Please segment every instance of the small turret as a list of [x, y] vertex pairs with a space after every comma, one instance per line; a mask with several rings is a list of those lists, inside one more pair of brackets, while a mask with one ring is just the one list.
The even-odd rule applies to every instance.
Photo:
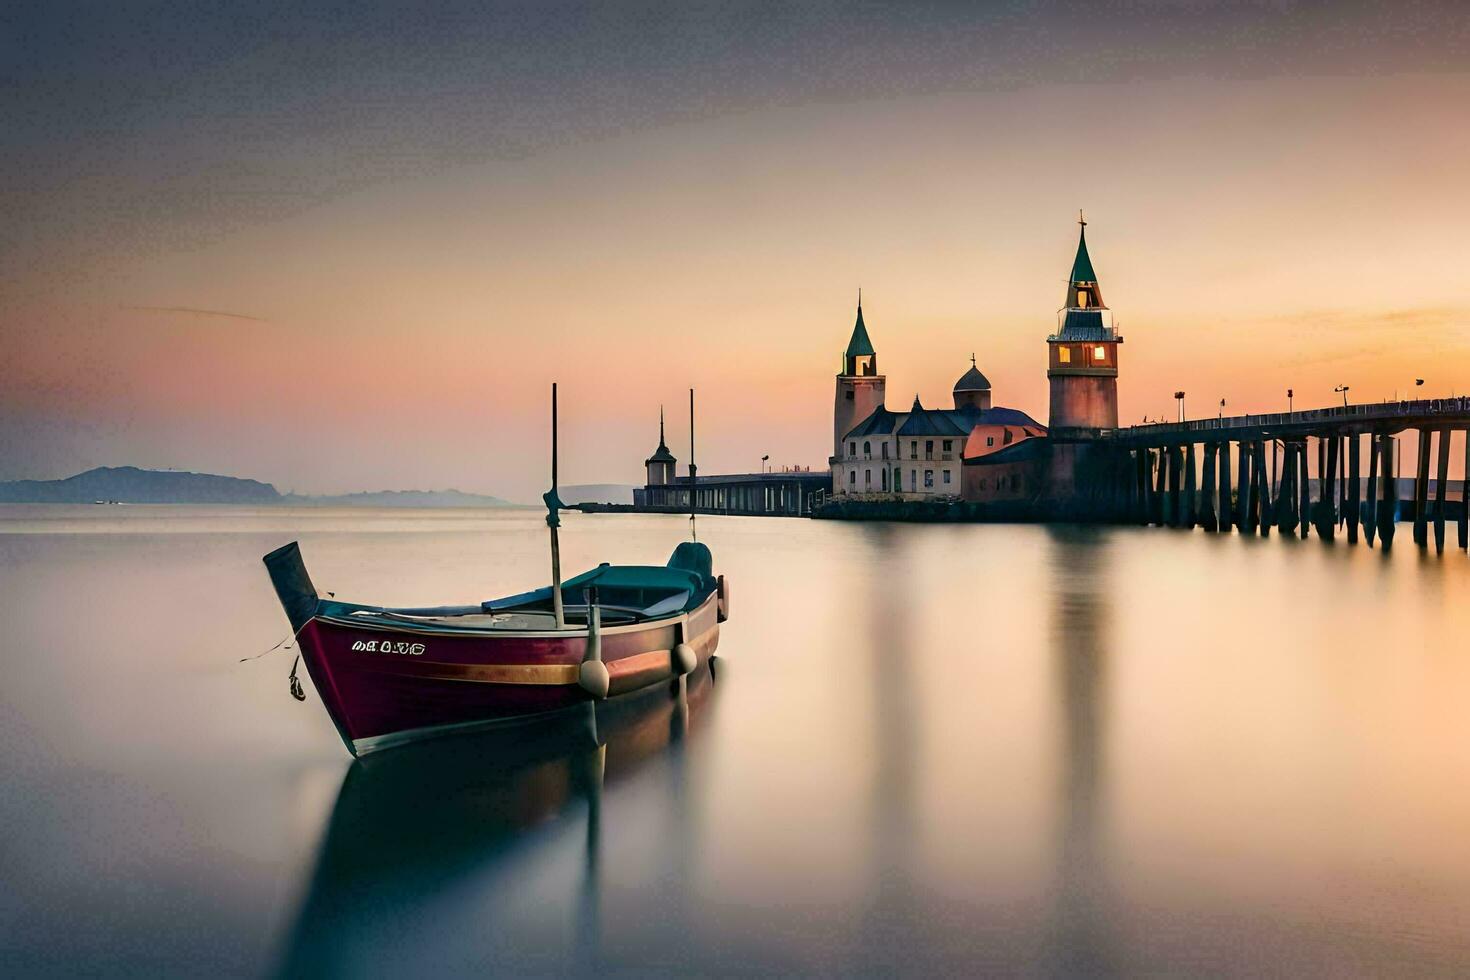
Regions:
[[675, 472], [676, 459], [667, 447], [665, 442], [664, 419], [662, 405], [660, 411], [660, 437], [658, 447], [645, 462], [647, 473], [647, 486], [659, 486], [672, 484]]
[[975, 355], [972, 354], [970, 367], [955, 384], [953, 390], [954, 406], [956, 410], [969, 406], [983, 410], [991, 408], [991, 385], [987, 378], [977, 369]]

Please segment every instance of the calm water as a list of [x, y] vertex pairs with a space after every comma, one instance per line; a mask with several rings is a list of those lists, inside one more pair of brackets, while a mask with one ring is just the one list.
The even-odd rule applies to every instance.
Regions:
[[[716, 675], [597, 719], [601, 745], [577, 732], [531, 733], [516, 741], [451, 740], [352, 766], [313, 690], [301, 705], [287, 695], [288, 653], [239, 664], [287, 634], [258, 556], [297, 536], [318, 586], [348, 598], [407, 605], [473, 601], [537, 585], [545, 575], [544, 530], [537, 513], [14, 507], [0, 508], [0, 791], [0, 972], [176, 975], [760, 972], [1465, 974], [1470, 968], [1470, 559], [1418, 555], [1404, 533], [1390, 558], [1366, 548], [1150, 529], [1090, 530], [1022, 526], [900, 527], [731, 518], [699, 520], [735, 600]], [[569, 516], [564, 560], [574, 570], [602, 559], [661, 563], [688, 528], [678, 517]]]

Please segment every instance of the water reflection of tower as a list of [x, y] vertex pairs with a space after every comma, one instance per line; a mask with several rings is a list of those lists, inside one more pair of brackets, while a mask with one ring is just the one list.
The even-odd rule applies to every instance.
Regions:
[[902, 533], [891, 526], [876, 525], [869, 528], [875, 559], [867, 564], [870, 571], [868, 608], [872, 610], [868, 676], [872, 678], [874, 759], [871, 806], [873, 889], [862, 928], [860, 972], [917, 972], [925, 951], [918, 935], [921, 912], [913, 880], [915, 859], [913, 844], [919, 836], [916, 777], [917, 740], [913, 674], [917, 652], [911, 649], [910, 611], [913, 603], [906, 587], [912, 582]]
[[1054, 591], [1050, 638], [1056, 669], [1055, 687], [1059, 710], [1057, 832], [1057, 876], [1050, 948], [1056, 958], [1056, 972], [1067, 975], [1109, 974], [1116, 968], [1107, 927], [1110, 910], [1105, 856], [1105, 759], [1108, 641], [1111, 596], [1107, 571], [1110, 543], [1107, 531], [1069, 526], [1049, 527], [1051, 583]]

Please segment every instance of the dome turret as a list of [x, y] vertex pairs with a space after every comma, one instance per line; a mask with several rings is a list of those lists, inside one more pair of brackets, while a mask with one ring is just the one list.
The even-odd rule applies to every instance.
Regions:
[[978, 369], [974, 355], [972, 354], [970, 367], [955, 384], [953, 389], [954, 405], [957, 410], [969, 406], [983, 410], [989, 408], [991, 403], [991, 383]]

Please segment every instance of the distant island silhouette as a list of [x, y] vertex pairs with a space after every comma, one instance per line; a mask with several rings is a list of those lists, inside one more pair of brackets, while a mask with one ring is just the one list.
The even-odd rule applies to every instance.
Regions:
[[[332, 495], [281, 494], [272, 484], [245, 478], [172, 470], [162, 471], [127, 466], [95, 468], [63, 479], [0, 481], [0, 503], [42, 503], [87, 504], [97, 502], [151, 504], [233, 504], [303, 506], [425, 507], [511, 507], [524, 506], [495, 496], [453, 490], [385, 490]], [[619, 502], [624, 497], [631, 502], [631, 486], [609, 484], [562, 487], [562, 497], [568, 504], [589, 500]]]

